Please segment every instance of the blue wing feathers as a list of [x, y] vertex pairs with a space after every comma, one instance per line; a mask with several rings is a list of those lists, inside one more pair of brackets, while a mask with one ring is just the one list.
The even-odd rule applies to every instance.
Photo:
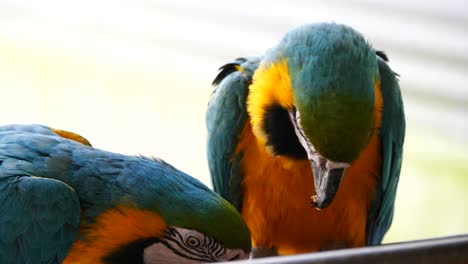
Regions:
[[3, 263], [59, 263], [64, 259], [77, 235], [80, 217], [79, 200], [72, 188], [61, 182], [55, 180], [33, 177], [24, 177], [18, 175], [14, 177], [1, 178], [0, 185], [0, 198], [1, 202], [0, 209], [2, 213], [0, 217], [0, 258]]
[[11, 125], [6, 125], [0, 126], [0, 132], [10, 132], [14, 131], [19, 132], [26, 132], [35, 134], [54, 135], [56, 134], [46, 126], [40, 125], [27, 125], [9, 124]]
[[213, 186], [215, 191], [232, 203], [239, 211], [241, 203], [241, 182], [242, 178], [239, 166], [239, 157], [235, 157], [235, 150], [241, 133], [247, 121], [246, 101], [248, 93], [248, 87], [251, 82], [253, 74], [259, 63], [259, 58], [239, 58], [235, 62], [227, 64], [220, 68], [220, 72], [212, 84], [217, 85], [209, 103], [206, 118], [208, 134], [207, 151], [208, 149], [208, 159]]
[[[209, 235], [216, 231], [206, 224], [206, 215], [212, 215], [213, 219], [232, 212], [230, 208], [224, 212], [218, 208], [227, 206], [226, 202], [197, 180], [160, 160], [133, 156], [128, 156], [104, 151], [90, 147], [39, 128], [40, 133], [34, 133], [34, 126], [16, 125], [0, 128], [0, 259], [11, 259], [4, 263], [28, 263], [27, 257], [32, 257], [35, 261], [29, 263], [58, 263], [63, 259], [75, 238], [78, 230], [78, 221], [83, 224], [93, 223], [95, 217], [108, 210], [120, 205], [140, 208], [156, 212], [171, 225], [194, 228]], [[22, 238], [21, 247], [16, 248], [18, 238]], [[44, 245], [50, 240], [61, 244]], [[39, 258], [48, 259], [40, 262]]]
[[382, 166], [380, 182], [377, 187], [376, 197], [371, 205], [369, 213], [367, 229], [367, 243], [371, 245], [380, 244], [384, 236], [392, 223], [395, 199], [400, 172], [402, 160], [403, 145], [405, 132], [405, 121], [402, 98], [396, 75], [387, 64], [384, 59], [378, 58], [379, 69], [381, 81], [381, 86], [383, 101], [383, 107], [382, 126], [380, 131], [382, 154]]

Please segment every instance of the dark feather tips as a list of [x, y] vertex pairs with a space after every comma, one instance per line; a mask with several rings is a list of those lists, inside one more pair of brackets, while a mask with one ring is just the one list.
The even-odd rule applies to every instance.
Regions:
[[[387, 54], [383, 51], [375, 51], [376, 55], [382, 59], [386, 62], [390, 62], [389, 61]], [[396, 75], [395, 76], [399, 77], [400, 75], [398, 73], [394, 72], [392, 73]]]
[[230, 63], [228, 63], [219, 68], [219, 72], [220, 71], [214, 80], [213, 79], [212, 85], [215, 86], [219, 84], [222, 80], [230, 74], [241, 69], [240, 63], [242, 63], [246, 61], [247, 60], [243, 58], [239, 58], [235, 60], [237, 61], [236, 62]]
[[388, 57], [384, 51], [376, 51], [376, 53], [375, 51], [376, 55], [383, 59], [384, 61], [389, 62], [389, 61]]

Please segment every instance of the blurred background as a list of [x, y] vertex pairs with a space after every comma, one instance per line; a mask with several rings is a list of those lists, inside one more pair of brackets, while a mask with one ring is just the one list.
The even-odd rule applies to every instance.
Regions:
[[407, 133], [402, 173], [397, 198], [394, 222], [384, 242], [393, 242], [468, 233], [468, 88], [468, 8], [465, 0], [440, 0], [436, 1], [414, 0], [339, 0], [317, 1], [298, 0], [278, 1], [210, 1], [170, 0], [108, 1], [0, 0], [0, 124], [15, 123], [39, 123], [80, 133], [98, 148], [129, 154], [142, 154], [160, 157], [211, 186], [205, 154], [206, 133], [204, 116], [209, 96], [212, 91], [211, 83], [221, 65], [237, 57], [259, 55], [272, 46], [291, 28], [310, 22], [333, 21], [350, 25], [363, 33], [376, 48], [388, 52], [392, 69], [399, 73], [407, 117]]

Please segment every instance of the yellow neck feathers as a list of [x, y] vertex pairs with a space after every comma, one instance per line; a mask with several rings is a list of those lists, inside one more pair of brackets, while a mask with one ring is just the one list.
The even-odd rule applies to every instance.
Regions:
[[254, 74], [252, 83], [249, 88], [249, 93], [247, 101], [247, 111], [248, 111], [253, 132], [258, 140], [258, 143], [264, 145], [268, 140], [263, 128], [263, 122], [266, 109], [274, 104], [278, 104], [286, 109], [292, 109], [294, 102], [293, 94], [291, 88], [291, 83], [288, 71], [287, 60], [283, 60], [279, 62], [266, 65], [262, 63]]

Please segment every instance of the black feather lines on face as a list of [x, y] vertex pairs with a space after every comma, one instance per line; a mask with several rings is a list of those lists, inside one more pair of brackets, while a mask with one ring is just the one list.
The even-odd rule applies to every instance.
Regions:
[[218, 242], [212, 238], [205, 236], [202, 238], [196, 236], [186, 235], [185, 237], [180, 234], [176, 229], [172, 227], [168, 227], [165, 232], [164, 239], [160, 241], [174, 253], [182, 257], [196, 261], [205, 262], [214, 262], [218, 260], [222, 256], [226, 253], [226, 249]]

